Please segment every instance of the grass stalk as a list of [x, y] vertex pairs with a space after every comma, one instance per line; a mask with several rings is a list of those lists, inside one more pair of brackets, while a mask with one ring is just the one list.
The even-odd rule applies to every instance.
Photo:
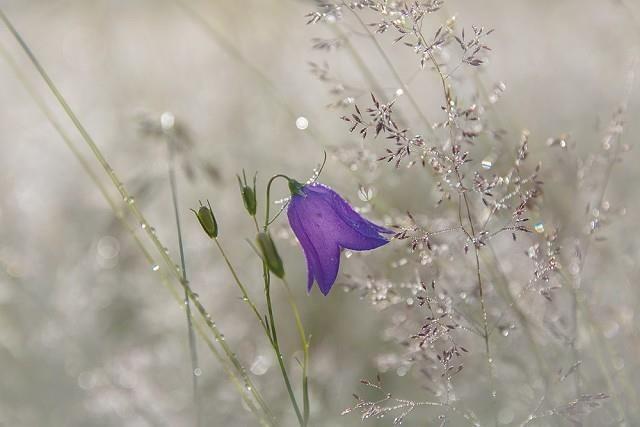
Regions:
[[[136, 230], [127, 222], [119, 205], [112, 197], [107, 189], [103, 184], [91, 165], [84, 157], [69, 135], [57, 120], [52, 112], [46, 105], [44, 101], [25, 77], [18, 65], [8, 53], [4, 46], [0, 44], [0, 55], [10, 66], [25, 89], [37, 106], [53, 127], [89, 177], [96, 186], [106, 202], [113, 211], [116, 218], [130, 235], [150, 267], [157, 266], [156, 261], [137, 234]], [[256, 406], [253, 400], [247, 393], [234, 371], [230, 369], [228, 362], [224, 359], [206, 333], [202, 321], [195, 322], [195, 328], [198, 334], [211, 350], [214, 357], [218, 360], [249, 409], [264, 427], [274, 425]], [[160, 268], [158, 272], [160, 280], [181, 307], [185, 307], [183, 301], [178, 294], [175, 287], [171, 285], [165, 268]]]
[[245, 369], [227, 344], [212, 318], [200, 302], [197, 295], [191, 289], [188, 282], [184, 281], [173, 261], [164, 251], [164, 247], [155, 233], [154, 229], [149, 224], [120, 180], [90, 135], [82, 124], [34, 54], [8, 18], [0, 8], [0, 18], [12, 34], [32, 63], [60, 105], [74, 125], [98, 162], [117, 190], [131, 213], [143, 228], [157, 250], [167, 269], [183, 288], [219, 344], [244, 384], [247, 390], [249, 390], [269, 419], [273, 419], [273, 415], [259, 392], [253, 384]]

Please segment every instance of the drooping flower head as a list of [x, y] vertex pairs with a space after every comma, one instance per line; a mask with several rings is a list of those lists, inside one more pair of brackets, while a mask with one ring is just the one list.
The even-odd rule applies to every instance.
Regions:
[[389, 242], [384, 235], [394, 232], [369, 221], [356, 212], [344, 199], [328, 186], [317, 183], [304, 185], [289, 179], [289, 186], [292, 194], [287, 213], [290, 225], [302, 247], [306, 258], [308, 274], [307, 289], [309, 293], [315, 280], [324, 296], [328, 294], [336, 279], [339, 267], [341, 248], [359, 251], [375, 249]]

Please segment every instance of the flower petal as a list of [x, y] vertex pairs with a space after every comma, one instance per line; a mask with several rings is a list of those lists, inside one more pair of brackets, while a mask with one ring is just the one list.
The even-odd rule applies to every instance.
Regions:
[[343, 248], [361, 251], [373, 249], [389, 243], [383, 234], [388, 234], [393, 232], [367, 220], [356, 212], [348, 203], [329, 187], [319, 184], [312, 184], [301, 187], [299, 192], [292, 195], [287, 212], [292, 230], [298, 239], [303, 249], [307, 263], [308, 275], [307, 287], [309, 292], [315, 279], [323, 295], [327, 295], [335, 282], [339, 268], [340, 258], [340, 250]]
[[307, 287], [309, 292], [315, 278], [322, 293], [327, 295], [336, 279], [338, 271], [340, 258], [340, 250], [336, 241], [330, 237], [325, 236], [322, 229], [318, 227], [316, 223], [308, 221], [306, 217], [308, 200], [303, 196], [293, 196], [288, 209], [288, 215], [290, 224], [303, 249], [307, 261], [308, 275], [308, 282]]
[[336, 192], [325, 186], [316, 184], [304, 188], [306, 196], [302, 204], [306, 214], [304, 218], [306, 222], [312, 222], [321, 214], [322, 222], [316, 225], [324, 230], [324, 235], [335, 240], [343, 248], [361, 251], [373, 249], [388, 243], [378, 230], [390, 231], [366, 220], [351, 208]]

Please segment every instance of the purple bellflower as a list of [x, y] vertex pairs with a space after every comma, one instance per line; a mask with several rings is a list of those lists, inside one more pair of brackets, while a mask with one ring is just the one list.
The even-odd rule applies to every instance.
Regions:
[[316, 183], [304, 185], [290, 179], [289, 186], [292, 194], [287, 212], [290, 225], [302, 247], [306, 258], [308, 274], [307, 289], [309, 293], [315, 280], [324, 296], [329, 293], [336, 279], [339, 267], [341, 248], [359, 251], [375, 249], [390, 242], [384, 235], [393, 233], [393, 231], [377, 225], [364, 218], [353, 209], [344, 199], [328, 186]]

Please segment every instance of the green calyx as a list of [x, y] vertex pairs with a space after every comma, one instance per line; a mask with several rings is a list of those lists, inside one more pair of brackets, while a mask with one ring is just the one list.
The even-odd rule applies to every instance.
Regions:
[[210, 239], [216, 238], [218, 235], [218, 226], [215, 217], [210, 205], [207, 201], [208, 206], [201, 205], [197, 212], [193, 208], [191, 210], [195, 215], [203, 229]]
[[267, 232], [262, 232], [257, 235], [257, 243], [262, 253], [263, 258], [269, 269], [273, 274], [280, 278], [283, 278], [285, 273], [283, 264], [276, 247], [269, 233]]
[[257, 173], [253, 178], [253, 186], [248, 186], [246, 175], [243, 169], [242, 176], [242, 180], [238, 174], [237, 177], [240, 188], [241, 194], [245, 208], [251, 216], [255, 216], [257, 209], [256, 186], [256, 179]]
[[288, 186], [292, 196], [295, 195], [301, 195], [303, 194], [302, 190], [304, 186], [305, 185], [293, 179], [287, 177], [288, 181]]

